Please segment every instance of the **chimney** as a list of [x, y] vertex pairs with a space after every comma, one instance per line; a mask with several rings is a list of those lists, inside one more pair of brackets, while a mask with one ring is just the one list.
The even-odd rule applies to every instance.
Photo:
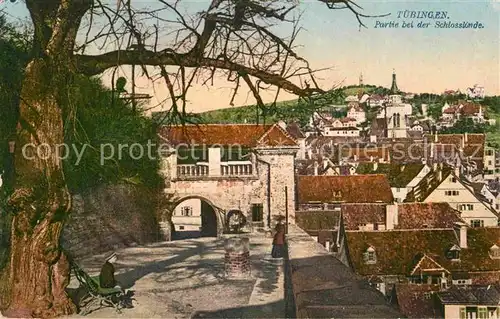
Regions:
[[438, 134], [436, 130], [434, 137], [434, 142], [436, 142], [437, 144], [438, 140]]
[[377, 136], [375, 135], [370, 135], [370, 142], [373, 143], [377, 143]]
[[377, 171], [378, 169], [378, 162], [374, 162], [373, 165], [373, 171]]
[[442, 171], [441, 168], [438, 172], [438, 180], [441, 182], [443, 179]]
[[434, 158], [434, 150], [435, 146], [433, 142], [431, 142], [430, 147], [430, 159]]
[[370, 162], [373, 162], [374, 158], [373, 156], [370, 156]]
[[437, 171], [438, 165], [437, 161], [436, 163], [435, 161], [433, 164], [433, 170], [436, 171]]
[[323, 169], [326, 169], [328, 166], [328, 161], [329, 161], [326, 157], [324, 158], [323, 159]]
[[465, 133], [461, 140], [461, 149], [462, 151], [465, 147], [465, 144], [467, 140], [467, 133]]
[[357, 162], [358, 158], [358, 157], [355, 153], [354, 155], [354, 162]]
[[398, 225], [398, 208], [397, 204], [386, 205], [386, 230], [390, 230], [394, 229], [394, 225]]
[[459, 240], [459, 244], [460, 248], [468, 248], [467, 241], [467, 225], [464, 223], [455, 223], [455, 229], [458, 231], [459, 235], [458, 234]]
[[319, 165], [317, 161], [314, 161], [314, 175], [317, 176], [318, 174], [318, 167]]
[[468, 143], [468, 133], [466, 132], [465, 131], [464, 136], [465, 141], [463, 142]]

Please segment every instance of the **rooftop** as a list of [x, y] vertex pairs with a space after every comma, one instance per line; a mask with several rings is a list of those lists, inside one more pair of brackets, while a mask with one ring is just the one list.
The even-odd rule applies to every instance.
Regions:
[[[453, 262], [445, 257], [446, 253], [453, 245], [459, 245], [457, 233], [452, 229], [430, 229], [408, 230], [374, 231], [346, 231], [348, 249], [352, 265], [357, 273], [364, 275], [409, 275], [415, 268], [424, 255], [451, 272], [474, 271], [500, 271], [500, 261], [490, 258], [490, 249], [493, 244], [500, 245], [500, 227], [489, 227], [487, 228], [473, 228], [467, 229], [467, 243], [468, 247], [460, 250], [460, 262]], [[366, 264], [362, 256], [368, 247], [375, 249], [378, 261], [374, 264]]]
[[296, 222], [298, 226], [307, 232], [312, 235], [317, 233], [323, 230], [337, 230], [340, 226], [340, 211], [326, 211], [312, 210], [310, 211], [296, 211], [295, 214]]
[[456, 304], [459, 305], [477, 305], [496, 306], [500, 305], [500, 286], [496, 285], [473, 285], [464, 287], [452, 286], [449, 290], [438, 292], [437, 295], [439, 299], [443, 304], [448, 305]]
[[402, 313], [409, 318], [434, 318], [442, 316], [434, 306], [434, 299], [430, 296], [440, 290], [438, 285], [417, 284], [396, 284], [395, 291], [396, 301]]
[[444, 203], [404, 203], [398, 204], [398, 224], [394, 228], [403, 229], [441, 228], [453, 228], [454, 224], [458, 222], [464, 222], [460, 217], [460, 212], [454, 209], [447, 203], [443, 202]]
[[342, 214], [343, 224], [346, 230], [358, 230], [360, 224], [385, 224], [386, 220], [386, 204], [341, 204], [341, 210]]
[[394, 200], [390, 186], [385, 175], [354, 175], [350, 176], [298, 176], [297, 180], [298, 202], [302, 204], [314, 202], [321, 203], [381, 203], [390, 203]]
[[278, 125], [236, 124], [202, 124], [198, 125], [191, 125], [161, 126], [158, 133], [160, 137], [166, 140], [173, 145], [185, 144], [188, 145], [200, 144], [211, 145], [236, 145], [246, 147], [266, 146], [271, 147], [280, 146], [289, 147], [297, 146], [295, 140], [284, 130]]
[[404, 164], [382, 163], [360, 163], [357, 168], [356, 171], [357, 174], [382, 174], [386, 175], [389, 181], [390, 186], [393, 187], [401, 188], [405, 187], [421, 172], [425, 165], [423, 164]]

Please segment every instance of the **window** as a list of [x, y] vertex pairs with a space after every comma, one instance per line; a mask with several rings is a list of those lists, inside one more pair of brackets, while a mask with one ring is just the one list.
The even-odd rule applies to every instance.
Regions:
[[466, 308], [464, 307], [460, 307], [459, 312], [459, 318], [462, 319], [467, 319], [466, 312]]
[[500, 257], [500, 247], [498, 247], [495, 243], [490, 249], [490, 257], [494, 259], [499, 259]]
[[369, 247], [364, 254], [364, 260], [366, 264], [375, 264], [377, 260], [376, 259], [376, 255], [375, 250], [373, 247]]
[[474, 207], [472, 204], [462, 204], [458, 206], [459, 210], [462, 211], [472, 211]]
[[452, 183], [456, 183], [457, 181], [455, 177], [451, 177], [451, 181]]
[[457, 196], [459, 195], [459, 191], [454, 190], [452, 191], [445, 191], [445, 196]]
[[471, 227], [484, 227], [484, 221], [482, 220], [471, 220]]
[[185, 206], [181, 208], [181, 216], [192, 216], [193, 214], [193, 208], [190, 206]]
[[487, 309], [486, 307], [478, 307], [478, 319], [486, 319], [488, 318]]
[[252, 204], [252, 221], [257, 222], [263, 221], [263, 204]]
[[459, 260], [460, 258], [460, 247], [456, 246], [458, 245], [454, 245], [447, 251], [446, 256], [447, 258], [451, 260]]
[[184, 230], [185, 229], [184, 226], [179, 226], [179, 230]]

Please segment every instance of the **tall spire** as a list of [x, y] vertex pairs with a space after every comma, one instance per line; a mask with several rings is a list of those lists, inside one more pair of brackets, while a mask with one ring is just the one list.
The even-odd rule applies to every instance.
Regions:
[[393, 70], [392, 80], [391, 93], [394, 94], [398, 94], [400, 92], [397, 85], [396, 80], [396, 73], [394, 69]]
[[363, 78], [363, 74], [361, 73], [360, 72], [359, 81], [359, 86], [363, 86], [364, 84]]

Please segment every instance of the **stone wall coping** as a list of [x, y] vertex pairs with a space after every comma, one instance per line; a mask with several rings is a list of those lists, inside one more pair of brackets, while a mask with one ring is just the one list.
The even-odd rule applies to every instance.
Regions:
[[218, 176], [178, 176], [169, 180], [172, 182], [183, 181], [189, 181], [198, 182], [209, 181], [230, 180], [243, 180], [241, 181], [250, 180], [259, 180], [259, 177], [257, 175], [247, 176], [235, 176], [225, 175], [222, 175]]
[[324, 317], [335, 318], [339, 317], [346, 318], [399, 318], [404, 317], [401, 313], [387, 303], [383, 295], [374, 288], [370, 286], [366, 280], [356, 274], [331, 254], [304, 231], [294, 224], [288, 226], [287, 240], [288, 258], [288, 267], [287, 278], [290, 282], [295, 304], [296, 318], [315, 318]]

